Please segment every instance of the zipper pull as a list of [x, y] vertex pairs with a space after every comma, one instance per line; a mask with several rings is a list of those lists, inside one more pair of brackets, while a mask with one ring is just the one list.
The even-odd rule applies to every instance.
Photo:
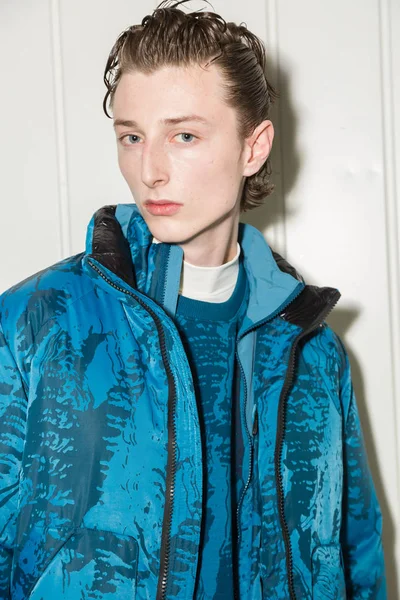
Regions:
[[258, 412], [256, 408], [255, 414], [253, 426], [253, 428], [252, 432], [253, 436], [257, 435], [258, 431]]

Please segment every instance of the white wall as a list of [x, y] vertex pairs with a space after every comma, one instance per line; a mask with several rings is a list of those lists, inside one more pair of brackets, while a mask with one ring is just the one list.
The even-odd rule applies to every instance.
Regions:
[[[271, 157], [276, 190], [264, 207], [246, 215], [245, 219], [263, 230], [269, 243], [301, 272], [309, 284], [338, 287], [343, 296], [328, 321], [344, 340], [349, 352], [370, 462], [384, 516], [384, 539], [390, 600], [399, 598], [400, 581], [395, 566], [400, 564], [399, 534], [400, 530], [400, 277], [399, 266], [400, 212], [395, 180], [400, 181], [400, 3], [396, 0], [339, 0], [329, 3], [316, 0], [254, 0], [248, 4], [238, 0], [211, 0], [212, 8], [226, 19], [244, 23], [267, 43], [271, 79], [282, 95], [271, 116], [276, 132]], [[0, 48], [2, 59], [0, 107], [2, 217], [0, 291], [46, 266], [83, 249], [86, 226], [94, 210], [105, 204], [133, 201], [118, 168], [111, 122], [102, 112], [103, 73], [107, 56], [117, 35], [127, 26], [138, 22], [157, 5], [157, 1], [107, 0], [0, 0]], [[195, 1], [188, 10], [206, 7], [206, 3]]]

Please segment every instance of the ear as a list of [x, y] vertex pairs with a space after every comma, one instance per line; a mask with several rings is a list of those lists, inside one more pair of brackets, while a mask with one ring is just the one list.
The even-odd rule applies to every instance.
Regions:
[[274, 136], [274, 130], [272, 122], [269, 120], [265, 120], [257, 126], [250, 137], [245, 140], [243, 175], [246, 176], [250, 176], [258, 172], [267, 159], [270, 153]]

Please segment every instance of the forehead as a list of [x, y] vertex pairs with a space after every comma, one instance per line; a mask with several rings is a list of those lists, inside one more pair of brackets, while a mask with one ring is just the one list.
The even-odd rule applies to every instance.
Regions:
[[187, 67], [165, 66], [150, 74], [145, 74], [139, 71], [123, 73], [114, 95], [113, 112], [115, 119], [138, 119], [147, 117], [157, 120], [170, 117], [176, 114], [197, 114], [214, 123], [234, 118], [234, 111], [224, 103], [223, 96], [222, 80], [219, 70], [213, 65], [203, 69], [197, 65]]

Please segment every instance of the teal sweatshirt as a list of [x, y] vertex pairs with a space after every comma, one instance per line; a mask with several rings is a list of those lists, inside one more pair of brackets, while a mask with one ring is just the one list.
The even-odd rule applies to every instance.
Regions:
[[236, 374], [235, 344], [237, 331], [246, 309], [248, 298], [248, 285], [244, 267], [240, 256], [237, 282], [233, 292], [228, 300], [220, 303], [206, 302], [179, 296], [175, 320], [188, 356], [194, 380], [202, 435], [203, 452], [205, 457], [203, 477], [204, 489], [204, 504], [201, 547], [197, 575], [197, 590], [195, 599], [232, 600], [234, 596], [234, 548], [232, 542], [234, 538], [237, 495], [236, 464], [241, 450], [235, 446], [236, 410], [233, 391]]

